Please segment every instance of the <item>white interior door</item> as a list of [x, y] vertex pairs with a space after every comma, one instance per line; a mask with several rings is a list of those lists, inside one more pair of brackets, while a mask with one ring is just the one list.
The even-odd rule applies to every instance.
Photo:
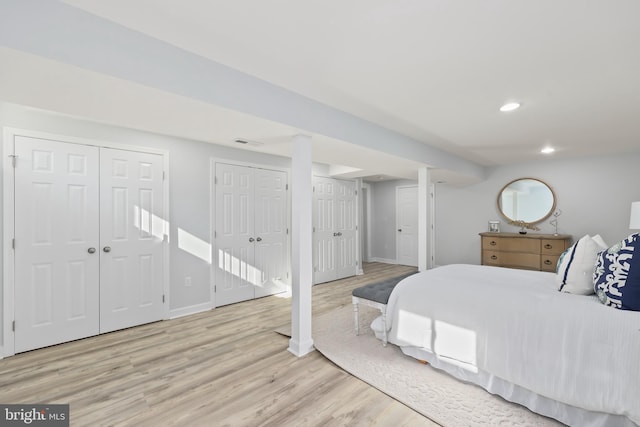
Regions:
[[254, 224], [256, 236], [254, 261], [258, 274], [258, 281], [255, 288], [255, 297], [267, 296], [286, 291], [288, 287], [287, 282], [288, 266], [287, 257], [287, 217], [286, 213], [287, 201], [286, 195], [287, 187], [287, 177], [286, 172], [263, 169], [255, 169], [255, 209]]
[[101, 222], [100, 232], [101, 238], [100, 255], [101, 259], [100, 296], [100, 331], [107, 332], [159, 320], [163, 318], [163, 257], [162, 248], [164, 236], [163, 201], [163, 156], [153, 154], [101, 148], [101, 176], [100, 180]]
[[216, 185], [215, 195], [216, 205], [215, 226], [216, 234], [217, 266], [215, 276], [215, 306], [220, 306], [255, 298], [255, 286], [261, 281], [261, 274], [254, 262], [255, 244], [254, 215], [255, 210], [254, 185], [254, 172], [252, 168], [226, 164], [216, 163], [215, 169]]
[[15, 292], [14, 296], [15, 324], [15, 351], [20, 352], [94, 335], [99, 333], [99, 226], [98, 177], [99, 151], [97, 147], [17, 136], [14, 141], [17, 159], [15, 171]]
[[335, 180], [336, 184], [336, 193], [335, 228], [337, 232], [336, 243], [336, 275], [335, 279], [339, 279], [356, 275], [357, 270], [356, 259], [356, 195], [355, 182], [351, 181]]
[[337, 232], [335, 229], [335, 201], [336, 185], [335, 180], [328, 178], [314, 177], [314, 196], [313, 200], [314, 210], [314, 219], [313, 217], [314, 229], [313, 237], [314, 245], [313, 255], [314, 261], [314, 283], [322, 283], [336, 279], [336, 258]]
[[397, 227], [396, 240], [397, 260], [398, 264], [413, 266], [418, 266], [418, 186], [411, 186], [409, 187], [397, 187], [396, 192], [396, 223]]

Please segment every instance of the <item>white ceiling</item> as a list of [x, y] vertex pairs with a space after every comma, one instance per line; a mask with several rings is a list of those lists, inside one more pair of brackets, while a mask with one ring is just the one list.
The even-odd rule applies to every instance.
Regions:
[[[640, 150], [640, 24], [640, 3], [636, 0], [541, 0], [529, 2], [509, 0], [404, 0], [400, 1], [376, 0], [233, 0], [67, 0], [63, 2], [246, 73], [482, 165], [490, 166], [541, 159], [539, 150], [548, 144], [556, 148], [555, 157], [570, 157]], [[342, 141], [331, 141], [336, 144], [321, 160], [350, 166], [371, 155], [372, 163], [366, 173], [385, 173], [375, 169], [375, 153], [362, 153], [354, 146], [351, 155]], [[256, 122], [255, 129], [236, 136], [266, 143], [252, 148], [287, 156], [289, 148], [285, 141], [269, 141], [271, 134]], [[520, 109], [510, 113], [499, 113], [501, 103], [514, 100], [523, 103]], [[214, 141], [228, 141], [229, 135], [222, 135]]]

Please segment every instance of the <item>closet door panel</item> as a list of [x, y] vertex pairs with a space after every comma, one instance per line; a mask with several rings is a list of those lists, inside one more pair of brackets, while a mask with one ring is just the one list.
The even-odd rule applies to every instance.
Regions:
[[101, 148], [100, 198], [101, 202], [101, 244], [99, 250], [101, 261], [100, 294], [100, 329], [102, 333], [159, 320], [163, 318], [163, 242], [164, 238], [163, 197], [163, 158], [159, 155], [122, 150]]
[[255, 296], [259, 297], [287, 291], [287, 281], [288, 263], [286, 258], [287, 228], [287, 217], [286, 213], [287, 201], [287, 176], [285, 172], [262, 169], [255, 169], [255, 215], [254, 220], [256, 237], [255, 246], [255, 264], [260, 276], [255, 289]]
[[355, 182], [349, 181], [336, 180], [337, 191], [336, 194], [336, 202], [337, 208], [335, 212], [336, 218], [337, 241], [336, 266], [336, 279], [353, 276], [356, 274], [357, 267], [356, 262], [356, 199]]
[[313, 240], [314, 244], [313, 256], [314, 272], [314, 284], [335, 280], [336, 274], [336, 227], [335, 220], [336, 184], [334, 179], [316, 177], [314, 180], [314, 196], [313, 200], [314, 208], [314, 216], [313, 220], [314, 226]]
[[255, 264], [254, 253], [255, 237], [253, 216], [255, 208], [254, 197], [254, 174], [251, 168], [227, 164], [217, 163], [215, 167], [216, 186], [215, 190], [216, 220], [216, 259], [215, 284], [216, 288], [215, 303], [217, 307], [254, 298], [255, 294], [254, 287], [261, 281], [261, 273]]
[[14, 150], [16, 156], [15, 181], [15, 277], [14, 281], [15, 339], [15, 353], [99, 334], [99, 254], [89, 252], [99, 244], [98, 160], [99, 152], [97, 147], [49, 140], [16, 136]]

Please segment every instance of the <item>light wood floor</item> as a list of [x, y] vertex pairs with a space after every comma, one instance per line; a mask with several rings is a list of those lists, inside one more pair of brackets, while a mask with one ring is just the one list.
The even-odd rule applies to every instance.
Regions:
[[[155, 323], [20, 354], [0, 361], [0, 403], [70, 403], [71, 426], [123, 425], [132, 426], [423, 426], [435, 425], [431, 421], [337, 367], [316, 351], [299, 359], [287, 351], [289, 339], [274, 332], [274, 328], [287, 324], [290, 318], [290, 299], [273, 296], [223, 307], [191, 316]], [[414, 270], [409, 267], [370, 263], [364, 265], [365, 275], [319, 285], [313, 287], [313, 313], [317, 315], [351, 303], [351, 291], [357, 287]]]

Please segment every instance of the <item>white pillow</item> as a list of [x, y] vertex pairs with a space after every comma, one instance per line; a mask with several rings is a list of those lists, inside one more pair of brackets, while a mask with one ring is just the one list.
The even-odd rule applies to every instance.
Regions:
[[594, 294], [593, 283], [593, 274], [598, 253], [608, 247], [599, 235], [593, 236], [585, 235], [564, 252], [559, 259], [556, 281], [559, 291], [575, 294], [586, 295]]

